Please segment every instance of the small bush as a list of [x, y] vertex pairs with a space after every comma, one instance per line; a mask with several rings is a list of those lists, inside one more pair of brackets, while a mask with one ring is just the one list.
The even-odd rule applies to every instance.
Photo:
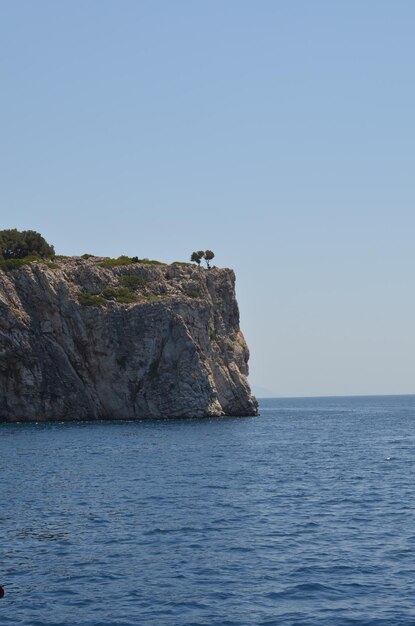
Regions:
[[139, 259], [139, 261], [138, 262], [142, 264], [149, 264], [162, 265], [166, 265], [166, 263], [156, 260], [151, 260], [147, 258], [143, 258], [145, 259]]
[[105, 299], [109, 300], [113, 300], [117, 297], [118, 293], [118, 288], [111, 287], [107, 287], [102, 290], [102, 295]]
[[100, 295], [91, 294], [87, 292], [79, 292], [77, 295], [79, 303], [84, 306], [101, 306], [105, 304], [106, 300]]
[[119, 303], [134, 303], [137, 299], [136, 295], [126, 287], [108, 287], [103, 289], [102, 295], [106, 300], [110, 300]]
[[124, 287], [128, 288], [128, 289], [133, 291], [137, 291], [145, 287], [147, 283], [146, 279], [140, 276], [127, 274], [120, 277], [120, 284]]
[[39, 261], [41, 257], [35, 256], [28, 256], [24, 258], [0, 259], [0, 269], [4, 271], [11, 271], [19, 268], [30, 263]]
[[81, 258], [86, 260], [94, 256], [94, 255], [86, 253], [82, 255], [81, 254]]
[[126, 304], [131, 304], [136, 302], [137, 298], [134, 293], [129, 292], [128, 294], [122, 295], [121, 294], [117, 296], [116, 301], [117, 303]]
[[46, 263], [47, 267], [51, 269], [58, 269], [60, 265], [54, 262], [49, 261], [47, 262]]
[[133, 263], [132, 259], [127, 256], [123, 255], [117, 258], [108, 258], [98, 263], [97, 265], [103, 267], [112, 267], [122, 265], [128, 265]]
[[149, 302], [156, 302], [161, 300], [162, 298], [163, 297], [153, 294], [150, 295], [146, 297], [146, 299]]
[[193, 264], [189, 262], [182, 262], [176, 261], [171, 264], [171, 265], [180, 266], [193, 266]]
[[123, 255], [117, 258], [109, 258], [105, 259], [97, 264], [98, 266], [107, 267], [111, 267], [123, 265], [129, 265], [135, 263], [146, 264], [165, 265], [167, 264], [160, 261], [147, 259], [148, 258], [140, 259], [136, 256], [134, 257], [130, 257]]
[[137, 302], [137, 298], [134, 293], [129, 292], [129, 293], [125, 295], [121, 295], [117, 296], [116, 301], [118, 303], [127, 304], [131, 304]]

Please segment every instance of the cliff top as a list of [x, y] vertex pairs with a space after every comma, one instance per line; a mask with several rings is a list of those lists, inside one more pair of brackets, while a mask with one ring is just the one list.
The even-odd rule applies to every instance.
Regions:
[[48, 259], [31, 258], [15, 259], [0, 262], [0, 283], [3, 293], [0, 297], [3, 302], [11, 284], [18, 285], [20, 294], [32, 289], [43, 278], [51, 289], [57, 289], [59, 283], [64, 283], [71, 296], [84, 306], [96, 306], [129, 305], [167, 300], [172, 298], [199, 299], [209, 298], [219, 287], [222, 291], [226, 284], [233, 291], [235, 279], [234, 272], [229, 269], [215, 268], [207, 269], [191, 263], [179, 262], [168, 264], [146, 259], [139, 259], [124, 256], [117, 259], [88, 255], [68, 257], [58, 256]]

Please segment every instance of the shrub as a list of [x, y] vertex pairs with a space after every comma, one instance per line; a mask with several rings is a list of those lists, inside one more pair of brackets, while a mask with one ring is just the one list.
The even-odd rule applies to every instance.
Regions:
[[86, 260], [94, 256], [94, 255], [86, 253], [82, 255], [81, 254], [81, 258]]
[[140, 276], [134, 275], [126, 274], [120, 277], [120, 284], [125, 287], [133, 291], [137, 291], [145, 287], [147, 283], [146, 279]]
[[138, 257], [130, 257], [123, 255], [117, 258], [109, 258], [105, 259], [97, 264], [99, 266], [106, 267], [110, 267], [122, 265], [129, 265], [135, 263], [146, 264], [165, 265], [167, 264], [160, 261], [147, 259], [147, 258], [142, 259], [138, 259]]
[[91, 294], [87, 292], [79, 292], [77, 295], [79, 303], [84, 306], [100, 306], [105, 304], [106, 300], [100, 295]]
[[136, 295], [132, 292], [127, 291], [125, 294], [118, 294], [114, 300], [118, 303], [129, 304], [133, 303], [137, 301], [137, 299]]
[[137, 299], [136, 295], [126, 287], [108, 287], [103, 289], [102, 294], [103, 298], [107, 300], [111, 300], [120, 303], [131, 303], [136, 301]]
[[133, 262], [131, 258], [127, 256], [123, 255], [117, 258], [108, 258], [98, 263], [97, 265], [103, 267], [110, 267], [122, 265], [128, 265], [132, 263]]
[[139, 261], [138, 262], [142, 264], [149, 264], [162, 265], [166, 265], [166, 263], [156, 260], [151, 260], [147, 258], [143, 258], [145, 259], [139, 259]]
[[137, 301], [137, 295], [132, 291], [125, 287], [105, 287], [101, 293], [97, 295], [86, 292], [78, 292], [78, 299], [79, 303], [85, 306], [99, 306], [107, 304], [110, 301], [125, 304], [130, 304]]
[[6, 259], [0, 260], [0, 268], [4, 271], [11, 271], [19, 268], [30, 263], [39, 261], [41, 259], [37, 256], [28, 256], [24, 258], [18, 258]]
[[180, 266], [192, 266], [192, 263], [188, 262], [182, 262], [176, 261], [171, 264], [171, 265]]

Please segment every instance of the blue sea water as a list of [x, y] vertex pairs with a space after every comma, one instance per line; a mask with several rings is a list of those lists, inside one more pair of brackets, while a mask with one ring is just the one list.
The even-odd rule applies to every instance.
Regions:
[[415, 396], [262, 400], [260, 417], [172, 421], [0, 425], [1, 502], [0, 517], [0, 581], [6, 592], [0, 603], [0, 624], [18, 626], [349, 626], [413, 626], [415, 622]]

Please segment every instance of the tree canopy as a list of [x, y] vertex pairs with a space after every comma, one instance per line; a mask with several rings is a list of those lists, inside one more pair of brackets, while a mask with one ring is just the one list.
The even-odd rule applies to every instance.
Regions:
[[194, 262], [195, 262], [200, 266], [201, 261], [202, 257], [203, 259], [204, 253], [203, 251], [196, 251], [192, 253], [191, 257], [191, 261]]
[[209, 263], [215, 256], [215, 254], [210, 250], [202, 251], [204, 250], [200, 251], [196, 251], [192, 253], [191, 257], [191, 261], [197, 263], [200, 267], [201, 260], [204, 259], [206, 263], [208, 269], [210, 269], [210, 263]]
[[210, 269], [210, 263], [209, 263], [215, 256], [215, 255], [212, 250], [207, 250], [204, 252], [204, 256], [203, 258], [205, 259], [207, 266], [208, 269]]
[[17, 259], [29, 256], [35, 256], [46, 257], [54, 255], [54, 247], [47, 242], [40, 233], [32, 230], [22, 231], [15, 229], [9, 229], [7, 230], [0, 230], [0, 258], [7, 259]]

